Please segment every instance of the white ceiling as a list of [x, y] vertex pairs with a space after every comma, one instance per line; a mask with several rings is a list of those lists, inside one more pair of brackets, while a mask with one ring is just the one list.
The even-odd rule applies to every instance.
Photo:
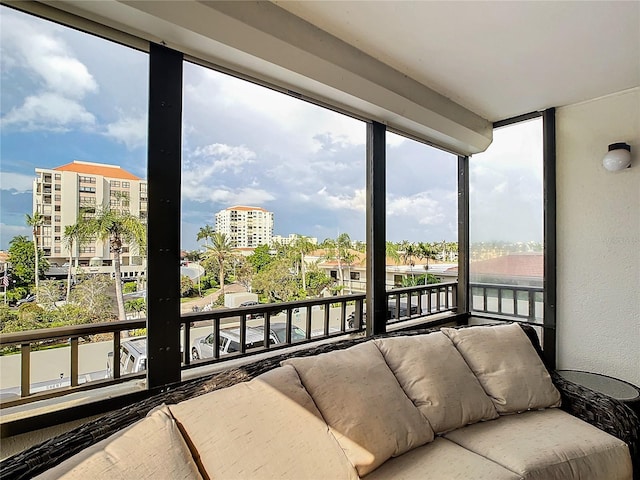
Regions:
[[380, 2], [358, 1], [308, 1], [300, 2], [276, 1], [277, 5], [298, 16], [442, 94], [483, 117], [495, 121], [546, 108], [576, 103], [640, 85], [640, 1], [528, 2], [386, 1]]

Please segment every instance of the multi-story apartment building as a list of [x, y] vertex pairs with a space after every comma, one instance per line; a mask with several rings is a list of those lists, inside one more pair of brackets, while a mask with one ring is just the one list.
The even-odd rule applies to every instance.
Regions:
[[253, 248], [264, 244], [271, 245], [273, 235], [274, 219], [274, 214], [260, 207], [242, 206], [233, 206], [216, 213], [215, 217], [216, 221], [216, 232], [223, 233], [227, 235], [231, 240], [233, 246], [237, 248]]
[[272, 238], [272, 243], [278, 243], [282, 245], [289, 245], [294, 243], [300, 238], [306, 238], [311, 244], [317, 245], [318, 241], [317, 237], [311, 237], [299, 235], [294, 233], [295, 234], [290, 234], [286, 237], [278, 235], [274, 235]]
[[[69, 261], [70, 252], [65, 246], [63, 238], [65, 227], [77, 223], [79, 213], [81, 208], [90, 213], [101, 208], [109, 208], [139, 216], [144, 223], [147, 217], [147, 182], [118, 166], [78, 161], [73, 162], [53, 169], [35, 168], [36, 176], [33, 187], [33, 212], [38, 211], [44, 218], [43, 224], [39, 227], [36, 236], [38, 245], [43, 251], [46, 258], [53, 267], [60, 266]], [[78, 265], [95, 273], [112, 273], [112, 258], [108, 242], [90, 240], [77, 246], [73, 255], [78, 261]], [[123, 277], [136, 277], [144, 275], [144, 261], [136, 247], [125, 245], [121, 257]]]

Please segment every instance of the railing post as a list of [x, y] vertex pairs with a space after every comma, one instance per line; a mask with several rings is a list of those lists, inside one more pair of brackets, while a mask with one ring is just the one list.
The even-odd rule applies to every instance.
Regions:
[[121, 375], [120, 362], [121, 332], [117, 331], [112, 334], [114, 335], [113, 342], [113, 366], [112, 364], [113, 372], [113, 378], [116, 379], [120, 378]]
[[[79, 377], [79, 350], [78, 352], [79, 344], [78, 337], [71, 337], [71, 366], [70, 371], [71, 379], [71, 386], [73, 387], [78, 386], [79, 382], [78, 375]], [[119, 357], [118, 362], [119, 364]]]
[[31, 343], [22, 343], [21, 346], [21, 397], [26, 397], [30, 395], [30, 363]]

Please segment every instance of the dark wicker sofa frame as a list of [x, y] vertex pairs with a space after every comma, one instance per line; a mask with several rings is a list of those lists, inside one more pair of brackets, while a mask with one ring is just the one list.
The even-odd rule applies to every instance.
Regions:
[[[439, 329], [418, 329], [407, 331], [402, 331], [371, 337], [358, 337], [320, 345], [297, 351], [285, 353], [218, 373], [180, 383], [167, 391], [154, 395], [144, 400], [112, 412], [6, 459], [0, 463], [0, 477], [4, 480], [14, 480], [30, 478], [49, 469], [77, 453], [146, 416], [149, 411], [161, 404], [174, 404], [216, 390], [249, 380], [263, 373], [279, 366], [280, 362], [287, 358], [312, 355], [350, 347], [359, 343], [386, 336], [414, 335], [434, 332]], [[550, 371], [553, 382], [561, 393], [563, 410], [622, 440], [629, 446], [633, 462], [635, 480], [640, 480], [640, 419], [625, 403], [566, 380], [555, 372]], [[542, 358], [542, 354], [538, 337], [534, 329], [527, 324], [520, 324]]]

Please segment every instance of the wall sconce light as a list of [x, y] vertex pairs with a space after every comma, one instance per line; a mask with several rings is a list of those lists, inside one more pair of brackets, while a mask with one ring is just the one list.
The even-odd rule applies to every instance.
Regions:
[[603, 159], [603, 165], [606, 170], [612, 172], [622, 170], [630, 166], [631, 162], [630, 146], [625, 143], [621, 142], [608, 145], [608, 152]]

